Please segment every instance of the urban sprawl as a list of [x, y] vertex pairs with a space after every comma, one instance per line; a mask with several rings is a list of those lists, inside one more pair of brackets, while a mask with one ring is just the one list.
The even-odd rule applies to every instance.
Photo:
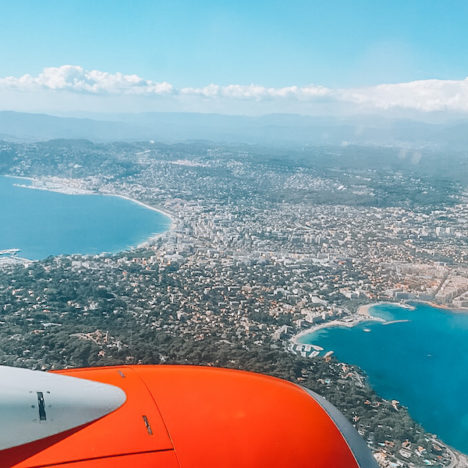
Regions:
[[21, 252], [0, 251], [0, 355], [4, 364], [46, 369], [66, 366], [126, 363], [186, 362], [210, 365], [223, 365], [267, 372], [305, 384], [327, 397], [351, 419], [372, 448], [381, 466], [465, 466], [465, 458], [417, 425], [397, 402], [384, 401], [369, 388], [362, 372], [293, 339], [297, 334], [332, 320], [350, 324], [362, 319], [359, 306], [377, 302], [426, 301], [453, 309], [468, 308], [468, 199], [465, 165], [458, 155], [451, 155], [449, 168], [441, 168], [437, 153], [386, 148], [302, 148], [286, 150], [201, 143], [164, 145], [152, 142], [107, 144], [61, 140], [31, 144], [0, 143], [0, 173], [32, 178], [32, 188], [81, 193], [105, 193], [129, 197], [170, 215], [170, 229], [132, 250], [111, 255], [58, 256], [33, 263], [21, 257]]

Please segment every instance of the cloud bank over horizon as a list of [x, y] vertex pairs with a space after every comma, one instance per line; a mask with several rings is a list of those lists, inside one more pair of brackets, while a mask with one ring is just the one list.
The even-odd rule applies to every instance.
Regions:
[[267, 104], [270, 111], [282, 112], [285, 108], [296, 112], [307, 111], [309, 104], [351, 106], [360, 109], [385, 111], [395, 109], [423, 112], [445, 112], [468, 113], [468, 77], [462, 80], [444, 80], [434, 79], [356, 88], [330, 88], [313, 84], [305, 86], [267, 87], [255, 84], [243, 85], [236, 84], [226, 85], [209, 84], [203, 87], [186, 87], [178, 88], [165, 81], [157, 82], [145, 79], [135, 74], [111, 73], [95, 70], [87, 70], [77, 65], [64, 65], [59, 67], [48, 67], [35, 76], [28, 74], [18, 77], [11, 76], [0, 78], [0, 92], [2, 96], [27, 94], [29, 99], [34, 99], [35, 94], [42, 97], [37, 105], [47, 105], [48, 100], [58, 100], [64, 94], [87, 97], [88, 105], [93, 102], [93, 97], [107, 100], [121, 99], [120, 107], [128, 106], [132, 99], [151, 98], [165, 103], [165, 107], [171, 107], [171, 101], [179, 104], [189, 101], [196, 111], [198, 105], [205, 109], [226, 108], [225, 112], [230, 113], [229, 105], [237, 101], [249, 105]]

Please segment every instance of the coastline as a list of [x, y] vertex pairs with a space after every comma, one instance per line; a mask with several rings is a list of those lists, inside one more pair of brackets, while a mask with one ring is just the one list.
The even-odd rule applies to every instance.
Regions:
[[[48, 191], [52, 192], [61, 193], [67, 195], [96, 195], [117, 197], [129, 201], [152, 211], [166, 216], [169, 220], [167, 229], [162, 232], [152, 234], [145, 240], [133, 246], [126, 247], [123, 251], [146, 247], [159, 237], [175, 229], [176, 220], [173, 214], [161, 208], [152, 206], [139, 200], [129, 197], [131, 196], [110, 192], [99, 192], [87, 190], [79, 187], [73, 187], [65, 185], [65, 179], [53, 178], [41, 180], [42, 179], [7, 174], [2, 176], [13, 179], [27, 180], [31, 182], [32, 186], [17, 184], [13, 185], [27, 189]], [[48, 181], [54, 185], [47, 186]]]
[[468, 313], [468, 308], [466, 307], [451, 307], [446, 305], [435, 303], [437, 302], [428, 301], [412, 300], [411, 302], [428, 305], [431, 307], [455, 313]]
[[152, 234], [145, 240], [134, 246], [132, 246], [124, 250], [131, 250], [139, 248], [143, 248], [149, 246], [154, 241], [161, 236], [165, 234], [174, 230], [176, 222], [174, 216], [170, 213], [162, 209], [154, 207], [138, 200], [132, 198], [126, 195], [111, 193], [113, 192], [95, 192], [96, 195], [111, 196], [121, 198], [136, 204], [145, 208], [152, 211], [162, 214], [168, 218], [169, 218], [169, 224], [167, 230], [159, 233]]
[[12, 175], [8, 174], [4, 174], [1, 176], [8, 178], [18, 179], [23, 180], [28, 180], [33, 181], [34, 179], [29, 177], [21, 176]]
[[[174, 215], [159, 207], [154, 207], [129, 196], [112, 192], [102, 192], [89, 190], [81, 188], [73, 188], [63, 184], [67, 179], [52, 178], [43, 180], [36, 178], [6, 174], [2, 176], [7, 178], [27, 180], [37, 184], [29, 186], [17, 185], [21, 188], [24, 188], [48, 191], [60, 193], [68, 195], [98, 195], [118, 197], [132, 202], [151, 210], [162, 214], [166, 216], [170, 219], [171, 223], [175, 221]], [[57, 179], [57, 184], [48, 186], [47, 182], [53, 182]], [[36, 185], [38, 184], [45, 182], [45, 185]]]
[[110, 192], [89, 192], [96, 195], [111, 196], [121, 198], [132, 202], [152, 211], [163, 214], [170, 219], [170, 223], [171, 227], [175, 220], [174, 215], [163, 209], [159, 207], [154, 207], [136, 199], [130, 197], [126, 195], [118, 194]]
[[[355, 341], [363, 339], [359, 335], [362, 331], [367, 331], [364, 327], [368, 324], [361, 326], [356, 330], [357, 335], [354, 336], [354, 339], [349, 341], [348, 345], [343, 347], [339, 344], [342, 340], [347, 341], [346, 337], [338, 338], [333, 336], [333, 330], [330, 330], [330, 336], [319, 336], [322, 334], [313, 335], [302, 343], [298, 343], [299, 334], [295, 336], [296, 340], [292, 339], [288, 350], [304, 357], [312, 357], [321, 356], [321, 358], [327, 357], [327, 353], [340, 350], [340, 358], [335, 356], [338, 362], [351, 362], [365, 372], [369, 378], [368, 383], [380, 396], [384, 397], [387, 401], [391, 401], [392, 397], [396, 400], [403, 400], [402, 396], [397, 394], [395, 388], [391, 385], [400, 377], [396, 375], [393, 381], [393, 375], [388, 373], [396, 369], [400, 369], [408, 367], [409, 373], [415, 375], [411, 369], [416, 368], [424, 368], [424, 371], [429, 373], [423, 375], [430, 375], [433, 366], [438, 366], [436, 374], [441, 375], [445, 375], [441, 371], [443, 366], [444, 369], [451, 369], [448, 362], [444, 362], [441, 366], [437, 364], [437, 360], [430, 360], [433, 355], [428, 353], [432, 351], [431, 349], [426, 350], [421, 344], [428, 343], [436, 348], [440, 347], [447, 349], [453, 344], [455, 351], [461, 342], [459, 333], [453, 341], [450, 334], [444, 332], [440, 329], [441, 342], [432, 339], [428, 339], [429, 335], [426, 335], [427, 331], [421, 331], [420, 341], [415, 341], [418, 346], [411, 355], [415, 357], [414, 363], [411, 357], [405, 356], [398, 356], [398, 353], [395, 354], [395, 360], [397, 367], [391, 362], [395, 361], [392, 359], [385, 360], [391, 363], [385, 368], [390, 381], [392, 384], [388, 385], [384, 382], [378, 380], [376, 372], [381, 372], [380, 362], [371, 357], [373, 364], [368, 367], [369, 361], [365, 359], [361, 360], [355, 355], [348, 355], [347, 352], [350, 349], [355, 349], [356, 344], [362, 341]], [[386, 320], [382, 323], [382, 327], [374, 327], [380, 329], [384, 333], [388, 333], [384, 329], [393, 324], [408, 322], [414, 320], [416, 326], [408, 328], [403, 324], [401, 330], [406, 330], [406, 334], [402, 335], [404, 343], [412, 343], [411, 339], [408, 339], [409, 336], [414, 336], [416, 327], [418, 328], [416, 334], [419, 334], [420, 328], [425, 329], [425, 324], [427, 320], [436, 320], [429, 323], [436, 323], [440, 320], [444, 323], [449, 323], [444, 320], [454, 320], [455, 316], [448, 306], [440, 307], [436, 307], [438, 304], [427, 301], [417, 301], [411, 300], [403, 304], [395, 302], [384, 302], [378, 304], [388, 304], [397, 307], [403, 306], [407, 309], [411, 308], [418, 310], [413, 320], [411, 312], [407, 310], [400, 310], [392, 317], [389, 315]], [[426, 431], [437, 434], [438, 439], [443, 441], [449, 452], [452, 458], [456, 462], [461, 460], [461, 458], [468, 460], [467, 456], [447, 445], [453, 443], [460, 447], [460, 439], [454, 436], [454, 432], [446, 428], [451, 426], [447, 425], [445, 420], [439, 423], [428, 418], [421, 416], [421, 409], [415, 401], [420, 397], [418, 387], [420, 384], [417, 377], [415, 380], [416, 384], [402, 373], [404, 379], [398, 385], [400, 389], [409, 381], [416, 390], [416, 396], [410, 394], [409, 399], [402, 404], [409, 408], [410, 413], [414, 412], [413, 418], [424, 427]], [[454, 368], [454, 372], [448, 372], [444, 379], [446, 389], [448, 389], [447, 395], [449, 396], [451, 391], [451, 382], [447, 374], [456, 374], [458, 369], [463, 369], [463, 361], [460, 361], [462, 365], [455, 361]], [[364, 320], [372, 312], [371, 308], [377, 304], [366, 304], [360, 307], [360, 314], [361, 320]], [[391, 340], [384, 340], [387, 344], [387, 348], [391, 348], [397, 346], [404, 346], [398, 340], [397, 336], [389, 330]], [[463, 404], [463, 393], [459, 393], [459, 388], [456, 383], [454, 394], [454, 400]], [[377, 349], [381, 344], [383, 348], [382, 335], [378, 335], [372, 342], [373, 349]], [[439, 337], [439, 330], [431, 324], [427, 330]], [[358, 353], [362, 355], [372, 355], [373, 353], [369, 353], [366, 347]], [[425, 405], [434, 403], [434, 398], [427, 398], [424, 402]], [[300, 336], [314, 331], [314, 328], [301, 332]], [[318, 353], [313, 345], [325, 348]], [[439, 396], [436, 391], [435, 396], [443, 400], [443, 394]], [[418, 358], [418, 353], [421, 349], [425, 350]], [[423, 365], [416, 359], [423, 359], [425, 364]], [[370, 338], [372, 341], [372, 333], [364, 339]], [[454, 362], [449, 353], [448, 355], [450, 361]], [[447, 317], [443, 317], [445, 311], [448, 312]], [[452, 411], [452, 406], [447, 406], [448, 410]], [[414, 349], [409, 346], [408, 353]], [[451, 464], [452, 467], [459, 466], [458, 464]], [[349, 357], [351, 361], [347, 361], [345, 356]], [[439, 309], [439, 312], [428, 308]], [[347, 325], [341, 322], [340, 326]], [[393, 330], [398, 334], [401, 331]], [[378, 308], [374, 313], [380, 312]], [[427, 305], [427, 309], [424, 308], [423, 305]], [[425, 312], [432, 316], [428, 318], [428, 316]], [[465, 317], [459, 317], [465, 321]], [[330, 326], [336, 326], [330, 322]], [[450, 324], [448, 330], [452, 330]], [[460, 348], [462, 354], [464, 348]], [[373, 366], [377, 361], [377, 367]], [[428, 429], [432, 423], [434, 426]], [[463, 334], [461, 340], [465, 339]], [[464, 329], [460, 329], [462, 334]], [[391, 311], [390, 306], [387, 310]], [[327, 323], [321, 326], [327, 326]], [[424, 381], [428, 380], [424, 377]], [[384, 312], [383, 307], [381, 312]], [[450, 401], [450, 398], [445, 399]], [[456, 379], [454, 382], [458, 382]]]
[[[304, 330], [293, 336], [290, 340], [291, 344], [297, 345], [304, 344], [299, 342], [299, 339], [304, 336], [314, 333], [324, 328], [341, 327], [351, 328], [363, 322], [385, 322], [385, 320], [379, 317], [374, 317], [369, 314], [368, 309], [364, 312], [367, 314], [356, 314], [356, 317], [352, 317], [351, 320], [334, 320], [314, 325], [308, 329]], [[376, 304], [371, 304], [368, 306], [372, 306]]]
[[64, 187], [58, 187], [37, 186], [31, 185], [32, 186], [19, 184], [14, 184], [15, 188], [16, 187], [33, 190], [38, 190], [58, 193], [66, 195], [94, 195], [97, 193], [90, 191], [84, 190], [84, 189]]
[[403, 320], [388, 321], [382, 318], [371, 315], [370, 311], [373, 307], [383, 305], [389, 305], [396, 306], [407, 309], [414, 310], [416, 307], [408, 303], [409, 302], [428, 305], [431, 307], [454, 313], [468, 313], [468, 308], [453, 308], [433, 302], [427, 301], [409, 300], [411, 301], [399, 302], [384, 301], [366, 304], [359, 306], [354, 316], [349, 316], [350, 320], [343, 320], [337, 319], [327, 322], [317, 324], [298, 333], [289, 340], [293, 345], [300, 345], [299, 339], [307, 335], [314, 333], [319, 330], [326, 328], [339, 327], [353, 327], [363, 322], [380, 322], [385, 325], [394, 323], [403, 322]]
[[316, 332], [321, 329], [335, 327], [345, 327], [350, 328], [364, 322], [381, 322], [382, 324], [391, 323], [382, 318], [371, 315], [370, 309], [376, 306], [383, 305], [395, 305], [403, 308], [414, 309], [414, 307], [406, 303], [385, 301], [380, 301], [382, 302], [370, 303], [359, 306], [354, 316], [350, 316], [348, 320], [333, 320], [329, 322], [324, 322], [313, 326], [294, 335], [289, 341], [295, 345], [303, 344], [298, 341], [302, 337]]
[[380, 302], [372, 303], [359, 306], [357, 310], [357, 314], [364, 315], [368, 317], [374, 317], [369, 313], [370, 309], [377, 306], [386, 305], [394, 305], [403, 308], [414, 310], [414, 307], [410, 305], [405, 302], [396, 302], [386, 301], [382, 301]]

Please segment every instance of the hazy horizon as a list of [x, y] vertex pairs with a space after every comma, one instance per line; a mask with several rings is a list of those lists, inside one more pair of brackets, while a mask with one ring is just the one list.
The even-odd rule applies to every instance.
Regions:
[[0, 24], [0, 110], [60, 114], [87, 112], [135, 113], [142, 112], [185, 112], [257, 115], [287, 113], [336, 117], [366, 114], [395, 117], [407, 114], [431, 119], [433, 113], [451, 117], [468, 116], [468, 40], [465, 29], [468, 8], [464, 2], [455, 1], [450, 8], [436, 3], [399, 1], [378, 5], [366, 0], [352, 3], [340, 0], [319, 4], [296, 0], [286, 4], [278, 1], [241, 2], [231, 5], [206, 0], [195, 5], [185, 0], [178, 0], [165, 5], [143, 0], [136, 6], [128, 1], [114, 2], [104, 0], [96, 4], [88, 0], [64, 2], [46, 1], [39, 4], [24, 0], [10, 5], [4, 4]]

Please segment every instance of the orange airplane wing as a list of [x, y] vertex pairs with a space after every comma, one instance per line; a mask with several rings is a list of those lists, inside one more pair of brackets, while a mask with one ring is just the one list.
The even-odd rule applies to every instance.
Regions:
[[315, 394], [289, 382], [253, 373], [225, 369], [185, 366], [124, 366], [58, 371], [59, 374], [111, 385], [123, 390], [128, 398], [120, 407], [96, 420], [50, 437], [0, 451], [0, 466], [28, 467], [53, 466], [84, 468], [131, 467], [191, 468], [230, 467], [301, 467], [372, 468], [377, 466], [371, 454], [358, 434], [335, 408]]

